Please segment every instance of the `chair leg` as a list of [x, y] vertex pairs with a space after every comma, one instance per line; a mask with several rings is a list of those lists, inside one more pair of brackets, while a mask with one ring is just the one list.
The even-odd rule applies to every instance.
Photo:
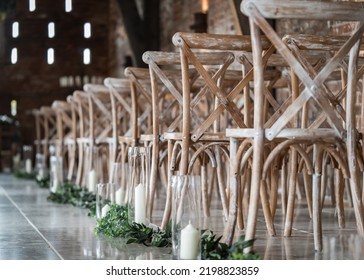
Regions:
[[152, 214], [154, 206], [154, 200], [156, 192], [157, 186], [158, 169], [159, 155], [159, 148], [157, 145], [153, 144], [152, 151], [151, 163], [150, 180], [150, 207], [149, 209], [150, 217], [152, 217]]
[[70, 144], [68, 148], [68, 163], [69, 161], [68, 168], [67, 179], [68, 181], [72, 181], [75, 165], [75, 159], [76, 149], [75, 144]]
[[312, 211], [312, 180], [309, 175], [306, 168], [303, 171], [303, 175], [304, 185], [306, 197], [307, 204], [310, 218], [312, 219], [313, 216]]
[[222, 205], [223, 209], [223, 215], [226, 221], [228, 218], [229, 214], [229, 210], [228, 201], [225, 190], [224, 178], [223, 171], [223, 165], [221, 159], [221, 154], [218, 147], [216, 145], [215, 149], [215, 153], [217, 168], [217, 175], [219, 191]]
[[211, 205], [212, 197], [216, 183], [216, 178], [217, 176], [216, 171], [216, 167], [209, 166], [209, 174], [212, 174], [209, 176], [210, 180], [208, 180], [208, 206], [210, 209]]
[[360, 234], [364, 234], [364, 217], [363, 204], [361, 198], [361, 192], [359, 184], [358, 171], [355, 166], [349, 163], [350, 173], [350, 187], [352, 196], [354, 211], [355, 214], [357, 227]]
[[[262, 171], [263, 165], [264, 136], [264, 132], [260, 131], [255, 137], [253, 143], [253, 154], [252, 175], [250, 197], [249, 206], [247, 219], [245, 239], [248, 240], [253, 240], [255, 237], [258, 210], [260, 193]], [[245, 248], [244, 252], [252, 252], [253, 246]]]
[[271, 181], [270, 200], [270, 209], [272, 217], [273, 221], [274, 219], [277, 207], [278, 193], [278, 176], [277, 172], [278, 172], [277, 168], [274, 166], [272, 167], [271, 168]]
[[260, 194], [263, 211], [264, 216], [267, 229], [268, 233], [270, 236], [274, 236], [276, 235], [272, 217], [270, 209], [269, 201], [268, 196], [266, 181], [262, 179], [260, 189]]
[[313, 221], [314, 243], [314, 247], [316, 251], [321, 252], [322, 250], [322, 219], [321, 212], [322, 214], [321, 199], [321, 170], [322, 166], [320, 165], [322, 153], [318, 152], [319, 147], [316, 143], [314, 146], [314, 156], [315, 168], [313, 176], [312, 187], [313, 187], [312, 191], [313, 213]]
[[295, 203], [296, 193], [297, 171], [298, 173], [298, 154], [296, 149], [292, 148], [291, 149], [290, 158], [289, 163], [290, 161], [290, 174], [289, 176], [288, 195], [287, 211], [286, 214], [284, 232], [284, 236], [291, 236], [292, 232], [293, 220]]
[[167, 194], [166, 199], [164, 212], [161, 225], [161, 228], [164, 229], [166, 228], [170, 218], [171, 213], [172, 199], [171, 179], [172, 175], [172, 171], [170, 167], [171, 166], [172, 158], [171, 160], [172, 154], [173, 145], [171, 141], [168, 141], [168, 177]]
[[245, 229], [244, 228], [243, 211], [243, 200], [246, 183], [247, 175], [247, 169], [245, 169], [244, 175], [237, 177], [237, 182], [238, 190], [237, 188], [238, 194], [238, 201], [237, 208], [238, 206], [237, 221], [238, 229], [241, 230]]
[[287, 207], [287, 167], [285, 159], [283, 159], [283, 163], [280, 172], [280, 181], [281, 197], [282, 213], [284, 217], [286, 215]]
[[234, 235], [237, 217], [237, 213], [238, 191], [238, 181], [237, 176], [239, 175], [235, 173], [237, 161], [236, 162], [237, 145], [237, 139], [231, 137], [230, 144], [230, 180], [229, 178], [230, 184], [230, 197], [229, 210], [227, 222], [225, 226], [224, 235], [224, 242], [230, 246], [232, 242]]
[[340, 169], [336, 168], [334, 170], [334, 182], [335, 194], [336, 210], [338, 217], [339, 228], [345, 228], [344, 204], [343, 202], [344, 198], [344, 187], [345, 187], [342, 173], [341, 173]]
[[204, 217], [209, 217], [210, 215], [210, 211], [208, 203], [208, 186], [207, 169], [208, 167], [205, 163], [201, 165], [201, 179], [202, 197], [202, 202]]
[[82, 144], [79, 144], [78, 147], [78, 152], [79, 150], [78, 157], [78, 162], [76, 178], [76, 185], [83, 186], [81, 185], [82, 181], [82, 174], [84, 167], [84, 148]]

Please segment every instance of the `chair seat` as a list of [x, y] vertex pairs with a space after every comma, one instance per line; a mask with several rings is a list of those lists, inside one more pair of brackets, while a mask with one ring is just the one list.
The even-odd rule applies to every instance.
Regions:
[[[227, 137], [225, 133], [221, 132], [222, 133], [204, 133], [199, 139], [199, 141], [210, 142], [229, 142], [229, 137]], [[178, 132], [174, 132], [170, 133], [167, 132], [162, 135], [162, 139], [165, 140], [174, 140], [179, 141], [177, 140], [182, 140], [182, 133]], [[190, 134], [191, 136], [192, 139], [192, 134]]]
[[[320, 138], [325, 142], [329, 141], [330, 142], [336, 141], [341, 139], [341, 135], [340, 135], [335, 131], [331, 129], [325, 128], [319, 128], [317, 129], [284, 129], [274, 138], [292, 139], [300, 141], [310, 140]], [[254, 137], [255, 132], [253, 128], [245, 129], [235, 128], [237, 129], [226, 129], [226, 137], [243, 138], [250, 138]], [[270, 135], [271, 129], [265, 129], [264, 133], [266, 139], [270, 139]]]
[[129, 136], [119, 136], [118, 138], [118, 142], [121, 143], [131, 144], [133, 141], [134, 140], [133, 137]]

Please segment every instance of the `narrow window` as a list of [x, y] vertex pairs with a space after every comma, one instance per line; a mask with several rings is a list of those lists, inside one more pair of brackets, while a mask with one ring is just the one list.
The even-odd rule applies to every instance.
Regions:
[[11, 51], [11, 62], [12, 64], [16, 64], [18, 60], [18, 53], [17, 48], [13, 48]]
[[85, 84], [89, 83], [89, 78], [86, 74], [83, 78], [83, 83]]
[[87, 22], [84, 24], [84, 38], [90, 38], [91, 36], [91, 23]]
[[60, 87], [67, 87], [67, 80], [68, 82], [67, 77], [63, 76], [59, 78], [59, 83]]
[[12, 36], [13, 38], [17, 38], [19, 35], [19, 22], [13, 22], [12, 27]]
[[91, 52], [89, 48], [85, 48], [87, 49], [84, 49], [83, 54], [83, 63], [86, 64], [90, 64], [91, 60]]
[[11, 110], [11, 114], [12, 116], [16, 116], [17, 114], [17, 101], [15, 100], [11, 100], [10, 104]]
[[75, 79], [75, 85], [80, 87], [81, 85], [82, 87], [81, 78], [80, 76], [76, 76]]
[[71, 12], [72, 10], [72, 0], [65, 0], [65, 11], [67, 12]]
[[49, 48], [47, 51], [47, 63], [49, 64], [53, 64], [54, 62], [54, 50], [53, 48]]
[[68, 87], [73, 87], [74, 85], [74, 77], [72, 76], [68, 76]]
[[48, 37], [50, 38], [54, 38], [55, 36], [55, 26], [54, 22], [50, 22], [49, 24], [48, 22]]
[[36, 10], [36, 1], [34, 0], [29, 0], [29, 11], [32, 12]]

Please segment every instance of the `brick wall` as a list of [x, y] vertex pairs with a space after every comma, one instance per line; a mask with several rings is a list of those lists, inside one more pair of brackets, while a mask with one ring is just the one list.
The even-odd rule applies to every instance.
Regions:
[[[30, 143], [34, 137], [33, 120], [29, 115], [29, 111], [34, 108], [38, 108], [43, 105], [50, 105], [54, 100], [59, 99], [63, 100], [77, 88], [80, 88], [83, 82], [98, 81], [109, 74], [111, 68], [116, 68], [111, 57], [115, 57], [115, 49], [110, 38], [114, 38], [111, 33], [110, 28], [113, 24], [117, 15], [111, 16], [110, 1], [86, 0], [73, 1], [73, 8], [71, 12], [67, 13], [64, 8], [64, 0], [38, 0], [35, 12], [29, 12], [28, 1], [17, 1], [16, 11], [9, 15], [2, 24], [5, 39], [0, 54], [0, 114], [10, 114], [10, 102], [13, 98], [18, 101], [18, 118], [20, 122], [25, 142]], [[83, 51], [86, 47], [91, 50], [91, 63], [86, 66], [83, 62]], [[48, 38], [48, 22], [55, 22], [55, 38]], [[84, 22], [91, 22], [91, 38], [84, 38]], [[50, 47], [54, 49], [54, 64], [47, 64], [47, 51]], [[14, 39], [12, 33], [12, 25], [14, 21], [19, 22], [19, 36]], [[12, 48], [17, 48], [18, 58], [15, 64], [11, 63], [11, 52]]]

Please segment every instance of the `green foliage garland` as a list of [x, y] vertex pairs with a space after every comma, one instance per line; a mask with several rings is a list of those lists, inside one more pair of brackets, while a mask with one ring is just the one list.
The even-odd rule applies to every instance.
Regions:
[[128, 221], [128, 208], [125, 206], [120, 206], [114, 203], [110, 208], [110, 209], [102, 219], [98, 220], [95, 230], [96, 234], [102, 234], [109, 237], [118, 237], [127, 239], [127, 244], [134, 243], [143, 244], [147, 246], [164, 247], [171, 246], [171, 230], [169, 225], [165, 232], [159, 229], [155, 230], [143, 224], [136, 223], [130, 224]]
[[37, 184], [40, 188], [49, 188], [50, 180], [49, 176], [47, 176], [45, 177], [40, 179], [36, 178], [35, 179], [35, 180]]
[[16, 178], [23, 179], [29, 179], [34, 180], [36, 178], [36, 174], [34, 173], [29, 173], [19, 170], [15, 170], [13, 173], [13, 174]]
[[[121, 206], [113, 204], [104, 217], [98, 220], [95, 230], [96, 234], [102, 234], [109, 237], [116, 238], [127, 238], [127, 244], [134, 243], [143, 244], [147, 246], [164, 247], [168, 247], [172, 245], [171, 239], [172, 235], [170, 223], [167, 227], [165, 231], [159, 229], [154, 229], [142, 224], [135, 223], [131, 224], [128, 221], [128, 210], [127, 206]], [[245, 260], [256, 260], [261, 258], [254, 252], [248, 253], [244, 253], [244, 249], [251, 246], [254, 242], [254, 240], [245, 241], [244, 236], [241, 236], [235, 244], [230, 248], [227, 244], [220, 242], [222, 237], [217, 237], [212, 231], [206, 230], [202, 230], [201, 249], [202, 259], [209, 260], [240, 259]]]
[[74, 184], [66, 182], [59, 188], [56, 193], [51, 193], [47, 198], [48, 201], [64, 204], [70, 204], [78, 207], [85, 208], [90, 210], [89, 216], [95, 216], [96, 208], [96, 196], [95, 194], [85, 190]]

